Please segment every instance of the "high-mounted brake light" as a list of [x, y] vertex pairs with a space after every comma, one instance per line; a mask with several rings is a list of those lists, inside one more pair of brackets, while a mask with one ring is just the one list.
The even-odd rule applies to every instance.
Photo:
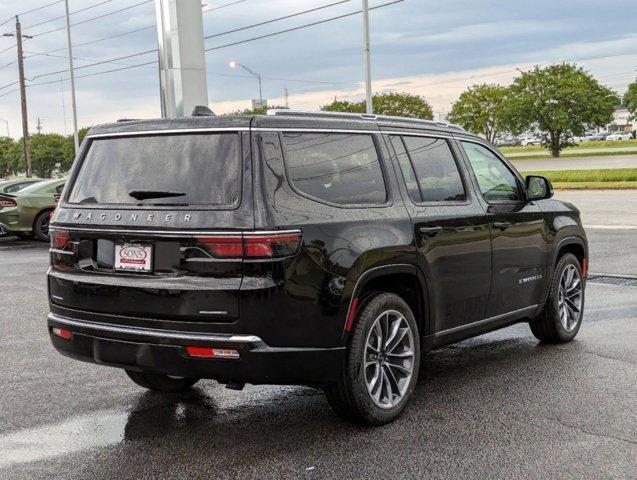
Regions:
[[0, 208], [8, 207], [7, 208], [18, 206], [15, 200], [2, 198], [1, 200], [0, 198]]
[[63, 229], [56, 228], [52, 228], [50, 231], [50, 235], [51, 247], [54, 249], [60, 250], [64, 249], [70, 240], [69, 235], [67, 230]]
[[302, 236], [300, 231], [288, 231], [284, 232], [247, 232], [235, 235], [196, 236], [196, 241], [208, 247], [212, 254], [221, 258], [235, 258], [258, 259], [280, 258], [293, 255], [299, 251]]

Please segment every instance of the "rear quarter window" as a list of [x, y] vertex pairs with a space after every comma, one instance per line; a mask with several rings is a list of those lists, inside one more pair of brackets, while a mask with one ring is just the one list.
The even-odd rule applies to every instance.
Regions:
[[204, 133], [200, 134], [174, 134], [92, 139], [68, 198], [70, 204], [134, 205], [209, 206], [220, 208], [231, 208], [237, 205], [240, 199], [240, 179], [241, 173], [240, 142], [238, 133]]
[[375, 205], [384, 204], [387, 200], [387, 192], [377, 150], [372, 135], [366, 134], [306, 133], [295, 133], [287, 132], [282, 134], [284, 157], [290, 182], [301, 193], [318, 200], [337, 205]]

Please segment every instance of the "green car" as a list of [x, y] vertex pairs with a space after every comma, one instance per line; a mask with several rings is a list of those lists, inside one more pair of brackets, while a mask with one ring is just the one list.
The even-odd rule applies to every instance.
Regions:
[[23, 238], [29, 238], [33, 236], [40, 240], [49, 241], [49, 224], [50, 216], [63, 189], [66, 179], [57, 179], [34, 183], [12, 194], [0, 193], [0, 234], [11, 234]]
[[16, 193], [20, 190], [32, 184], [37, 183], [42, 181], [42, 179], [33, 179], [21, 178], [23, 179], [8, 180], [0, 181], [0, 194], [6, 194], [4, 193], [12, 194]]

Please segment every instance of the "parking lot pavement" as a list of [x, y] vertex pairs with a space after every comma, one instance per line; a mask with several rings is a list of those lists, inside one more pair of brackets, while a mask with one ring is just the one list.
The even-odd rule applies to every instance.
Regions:
[[[120, 370], [72, 361], [53, 351], [44, 325], [47, 311], [45, 273], [48, 261], [47, 244], [0, 238], [0, 366], [0, 479], [69, 478], [73, 479], [186, 478], [442, 478], [474, 479], [635, 478], [637, 463], [637, 288], [588, 283], [584, 322], [576, 341], [561, 346], [540, 345], [523, 323], [424, 355], [415, 398], [404, 416], [382, 428], [357, 428], [334, 416], [320, 391], [304, 387], [247, 386], [243, 392], [230, 391], [213, 381], [201, 381], [191, 393], [179, 395], [153, 395], [134, 385]], [[591, 244], [591, 272], [636, 273], [635, 230], [587, 228]], [[579, 204], [585, 220], [610, 225], [632, 222], [628, 205], [634, 194], [577, 198], [563, 191], [557, 196]], [[606, 212], [596, 218], [595, 205]]]
[[564, 157], [557, 159], [550, 158], [540, 159], [526, 159], [516, 160], [515, 156], [507, 155], [514, 165], [521, 171], [554, 170], [589, 169], [628, 168], [637, 168], [637, 153], [630, 153], [632, 154], [623, 155], [568, 157]]

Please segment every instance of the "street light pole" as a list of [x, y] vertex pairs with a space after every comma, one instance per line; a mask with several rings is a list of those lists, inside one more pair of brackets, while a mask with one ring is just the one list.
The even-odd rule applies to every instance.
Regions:
[[262, 79], [261, 75], [255, 72], [244, 65], [239, 63], [235, 61], [231, 61], [228, 65], [232, 68], [236, 68], [238, 66], [242, 68], [258, 80], [259, 86], [259, 101], [261, 105], [263, 104], [262, 87]]
[[372, 94], [371, 71], [370, 37], [369, 18], [369, 11], [368, 0], [363, 0], [363, 16], [364, 38], [364, 52], [365, 72], [366, 94], [366, 114], [373, 114]]
[[75, 84], [72, 48], [71, 33], [69, 9], [68, 0], [65, 0], [65, 9], [66, 21], [67, 39], [68, 49], [69, 65], [70, 81], [72, 101], [73, 124], [74, 128], [74, 143], [75, 155], [79, 150], [79, 141], [77, 119]]
[[8, 138], [10, 138], [9, 123], [6, 119], [4, 119], [0, 118], [0, 121], [4, 121], [6, 125], [7, 135]]

